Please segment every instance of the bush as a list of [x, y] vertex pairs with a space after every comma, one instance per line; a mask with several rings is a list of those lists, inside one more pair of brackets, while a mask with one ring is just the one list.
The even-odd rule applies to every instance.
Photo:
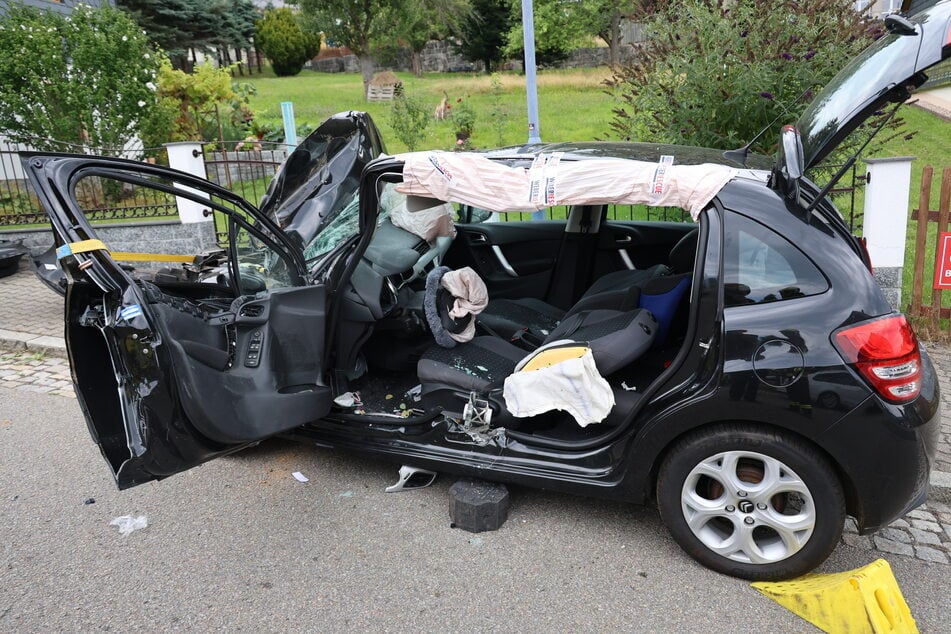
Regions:
[[[730, 149], [744, 145], [780, 114], [780, 124], [795, 121], [809, 101], [810, 93], [797, 104], [796, 99], [806, 91], [815, 91], [829, 81], [844, 64], [881, 34], [853, 9], [851, 0], [789, 0], [777, 3], [687, 0], [665, 5], [648, 22], [650, 37], [636, 60], [619, 68], [607, 83], [609, 92], [620, 101], [611, 124], [615, 135], [628, 141], [640, 139]], [[774, 149], [779, 135], [766, 133], [753, 150], [766, 153]]]
[[156, 78], [156, 95], [157, 103], [142, 126], [142, 138], [146, 147], [156, 147], [166, 142], [211, 140], [218, 136], [220, 124], [223, 140], [243, 139], [249, 132], [253, 118], [247, 103], [254, 90], [250, 84], [234, 84], [230, 73], [231, 67], [217, 68], [210, 64], [197, 65], [194, 73], [187, 73], [172, 68], [169, 62], [165, 60]]
[[60, 142], [89, 146], [106, 153], [119, 149], [138, 132], [141, 123], [155, 103], [154, 80], [162, 57], [152, 49], [145, 35], [125, 13], [110, 7], [94, 8], [79, 4], [68, 17], [54, 11], [41, 11], [9, 2], [0, 21], [0, 127], [10, 139], [44, 149], [63, 149]]
[[303, 30], [295, 13], [289, 8], [267, 9], [264, 15], [256, 24], [255, 43], [271, 62], [275, 74], [279, 76], [294, 76], [302, 70], [304, 64], [320, 51], [320, 37]]
[[430, 121], [430, 115], [428, 109], [417, 99], [408, 96], [401, 89], [392, 102], [392, 109], [389, 123], [398, 139], [405, 144], [409, 151], [414, 151], [418, 146]]

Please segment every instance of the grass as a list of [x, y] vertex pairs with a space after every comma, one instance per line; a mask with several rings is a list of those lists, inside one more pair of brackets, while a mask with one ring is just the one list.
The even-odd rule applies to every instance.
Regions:
[[[355, 74], [331, 74], [303, 71], [299, 76], [284, 78], [255, 75], [248, 80], [258, 89], [250, 104], [257, 118], [280, 125], [280, 102], [292, 101], [298, 125], [306, 123], [316, 126], [332, 114], [348, 110], [365, 110], [371, 115], [381, 132], [389, 152], [396, 153], [408, 149], [396, 139], [390, 124], [390, 102], [367, 103], [363, 99], [361, 77]], [[491, 117], [494, 99], [490, 77], [483, 74], [427, 74], [420, 79], [409, 73], [397, 73], [408, 95], [420, 100], [433, 111], [446, 93], [453, 104], [458, 98], [468, 99], [476, 112], [476, 121], [471, 140], [474, 147], [493, 147], [523, 143], [528, 139], [524, 77], [514, 73], [501, 73], [499, 77], [503, 92], [499, 100], [503, 116]], [[613, 99], [602, 91], [601, 83], [610, 74], [606, 68], [542, 71], [538, 77], [540, 132], [546, 142], [592, 139], [608, 135]], [[433, 121], [427, 127], [420, 148], [452, 148], [456, 140], [451, 121]], [[495, 121], [503, 122], [500, 140], [495, 129]]]

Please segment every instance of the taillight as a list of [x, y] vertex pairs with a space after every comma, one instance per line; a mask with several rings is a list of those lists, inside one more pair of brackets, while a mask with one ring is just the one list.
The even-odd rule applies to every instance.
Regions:
[[921, 358], [917, 338], [910, 324], [902, 314], [860, 323], [837, 331], [833, 334], [833, 343], [848, 364], [852, 364], [871, 385], [881, 397], [891, 402], [901, 403], [910, 401], [918, 396], [921, 386]]

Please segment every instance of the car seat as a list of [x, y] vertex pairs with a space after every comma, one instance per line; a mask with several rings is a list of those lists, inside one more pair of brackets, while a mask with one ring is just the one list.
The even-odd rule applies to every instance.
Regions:
[[[490, 403], [494, 412], [493, 419], [499, 426], [516, 427], [525, 419], [517, 419], [506, 411], [501, 394], [505, 378], [514, 372], [516, 366], [528, 353], [523, 349], [501, 338], [490, 336], [481, 336], [450, 349], [433, 344], [422, 356], [417, 365], [417, 372], [421, 385], [421, 394], [427, 407], [440, 406], [449, 411], [460, 411], [472, 391]], [[583, 342], [590, 348], [599, 373], [605, 377], [630, 364], [651, 348], [658, 330], [657, 323], [649, 310], [639, 308], [626, 311], [603, 309], [581, 311], [564, 319], [544, 340], [543, 344], [564, 340]], [[616, 402], [629, 404], [630, 399], [617, 398]]]
[[657, 265], [644, 269], [615, 271], [599, 278], [567, 312], [536, 298], [510, 299], [492, 299], [479, 317], [479, 322], [488, 330], [508, 339], [518, 338], [520, 331], [528, 331], [545, 336], [556, 328], [563, 319], [586, 310], [609, 309], [625, 311], [642, 306], [651, 310], [656, 318], [667, 325], [656, 344], [663, 343], [680, 300], [688, 287], [696, 255], [699, 229], [695, 228], [683, 236], [670, 251], [667, 265]]

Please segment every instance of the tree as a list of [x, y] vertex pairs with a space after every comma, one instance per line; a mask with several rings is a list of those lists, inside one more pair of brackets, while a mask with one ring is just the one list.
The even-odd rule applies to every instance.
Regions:
[[270, 8], [257, 23], [255, 38], [258, 46], [271, 61], [275, 74], [279, 76], [290, 76], [298, 74], [305, 63], [319, 52], [319, 37], [302, 29], [297, 15], [290, 8]]
[[[585, 45], [592, 34], [578, 26], [590, 22], [589, 15], [592, 11], [590, 0], [534, 0], [533, 5], [536, 61], [541, 65], [553, 64], [566, 58], [571, 51]], [[506, 56], [520, 58], [524, 57], [524, 38], [521, 17], [521, 2], [511, 4], [511, 20], [512, 26], [506, 35], [506, 45], [504, 51]]]
[[[251, 0], [231, 0], [231, 8], [228, 34], [224, 42], [239, 51], [250, 51], [256, 31], [256, 22], [261, 16]], [[238, 70], [239, 74], [243, 74], [243, 70], [239, 65]], [[229, 64], [231, 60], [226, 58], [225, 63]], [[319, 51], [319, 39], [317, 45]]]
[[374, 44], [394, 35], [398, 20], [393, 17], [400, 14], [409, 0], [300, 0], [301, 10], [305, 17], [309, 28], [316, 32], [323, 32], [328, 42], [332, 42], [348, 47], [359, 59], [365, 96], [372, 78], [375, 64], [372, 55]]
[[585, 9], [582, 19], [585, 29], [589, 32], [598, 36], [608, 45], [610, 53], [610, 63], [612, 67], [617, 66], [620, 62], [621, 38], [621, 26], [623, 19], [638, 21], [648, 18], [653, 12], [658, 3], [653, 0], [585, 0], [581, 3]]
[[[647, 23], [649, 37], [636, 60], [617, 68], [607, 84], [609, 92], [619, 100], [611, 126], [617, 137], [630, 140], [638, 139], [731, 149], [745, 144], [781, 113], [784, 121], [795, 120], [806, 104], [797, 100], [805, 91], [818, 89], [877, 34], [862, 16], [853, 10], [851, 0], [787, 0], [775, 3], [686, 0], [661, 7]], [[764, 135], [755, 150], [769, 152], [778, 135]]]
[[221, 32], [221, 10], [224, 0], [117, 0], [117, 6], [128, 12], [156, 45], [165, 51], [175, 68], [191, 71], [193, 60], [189, 59], [189, 50], [209, 50], [217, 34]]
[[[409, 48], [411, 52], [413, 72], [420, 78], [423, 74], [422, 70], [421, 53], [429, 40], [444, 39], [454, 32], [459, 30], [465, 21], [473, 18], [473, 9], [469, 0], [419, 0], [412, 2], [407, 2], [401, 7], [394, 7], [395, 43]], [[378, 43], [374, 48], [379, 48], [387, 43]]]
[[0, 18], [0, 129], [13, 140], [45, 149], [62, 149], [56, 141], [89, 146], [106, 153], [119, 149], [135, 135], [143, 118], [155, 102], [154, 82], [161, 59], [139, 27], [127, 14], [107, 6], [95, 9], [79, 4], [68, 18], [56, 12], [48, 12], [13, 4], [7, 7], [7, 14]]
[[509, 0], [472, 0], [473, 16], [463, 22], [457, 33], [460, 43], [457, 47], [462, 54], [469, 59], [483, 62], [486, 73], [491, 73], [493, 65], [502, 61], [508, 33], [512, 25], [511, 9]]

